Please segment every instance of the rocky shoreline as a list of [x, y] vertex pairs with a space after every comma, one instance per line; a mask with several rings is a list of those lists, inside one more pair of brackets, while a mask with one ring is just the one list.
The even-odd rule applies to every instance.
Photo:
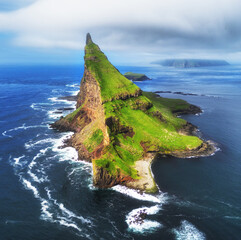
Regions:
[[[189, 150], [181, 151], [163, 152], [165, 153], [155, 152], [150, 152], [146, 153], [144, 158], [135, 162], [135, 168], [138, 172], [140, 179], [136, 179], [134, 180], [121, 175], [116, 177], [112, 177], [106, 172], [102, 169], [97, 168], [96, 167], [97, 171], [103, 171], [94, 175], [99, 177], [98, 179], [94, 178], [93, 180], [94, 184], [98, 182], [98, 186], [105, 188], [111, 187], [117, 184], [122, 184], [130, 188], [139, 190], [145, 192], [153, 193], [157, 192], [158, 188], [153, 177], [151, 170], [151, 165], [156, 157], [164, 157], [171, 156], [179, 158], [194, 158], [212, 155], [216, 150], [214, 144], [210, 141], [204, 141], [198, 148]], [[197, 136], [198, 127], [188, 122], [178, 131], [181, 135], [186, 135]], [[78, 155], [79, 159], [85, 160], [91, 163], [91, 156], [87, 157], [86, 153], [80, 155], [79, 147], [77, 147], [71, 138], [66, 140], [61, 148], [68, 147], [73, 147], [77, 149], [79, 154]], [[173, 114], [181, 115], [186, 114], [195, 114], [203, 112], [200, 107], [194, 105], [190, 105], [189, 109], [181, 110], [177, 111], [173, 111]], [[62, 126], [55, 123], [50, 124], [51, 127], [60, 131], [72, 131], [76, 132], [74, 127], [72, 130], [70, 126]], [[77, 101], [77, 96], [67, 96], [65, 97], [61, 97], [58, 99], [64, 99], [70, 101]], [[70, 109], [60, 108], [62, 111], [68, 110]], [[159, 95], [156, 96], [158, 99]]]
[[[73, 131], [74, 135], [64, 144], [74, 147], [78, 152], [78, 157], [87, 161], [92, 162], [93, 170], [93, 183], [96, 187], [103, 188], [109, 188], [119, 184], [145, 192], [157, 192], [158, 188], [153, 178], [150, 168], [151, 163], [155, 157], [160, 154], [181, 157], [197, 157], [207, 155], [213, 153], [214, 149], [209, 142], [205, 142], [196, 135], [197, 127], [177, 117], [177, 115], [186, 114], [196, 114], [202, 112], [200, 108], [190, 104], [184, 100], [163, 98], [154, 93], [143, 92], [139, 87], [125, 77], [111, 64], [106, 56], [92, 40], [90, 34], [87, 34], [85, 52], [85, 68], [78, 95], [74, 96], [61, 97], [60, 99], [72, 101], [77, 101], [76, 110], [61, 118], [50, 126], [61, 131]], [[138, 77], [143, 74], [131, 74]], [[63, 109], [58, 112], [65, 111]]]

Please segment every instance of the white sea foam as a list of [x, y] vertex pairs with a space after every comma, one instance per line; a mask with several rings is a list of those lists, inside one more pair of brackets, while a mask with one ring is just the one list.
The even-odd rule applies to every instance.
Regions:
[[55, 143], [52, 149], [53, 151], [58, 153], [60, 157], [59, 161], [67, 161], [72, 160], [77, 161], [78, 159], [78, 153], [75, 148], [71, 147], [67, 147], [61, 148], [64, 144], [64, 142], [74, 134], [73, 132], [67, 132], [69, 133], [64, 133], [60, 139], [55, 140]]
[[42, 125], [26, 126], [24, 123], [23, 125], [12, 129], [7, 130], [2, 133], [3, 136], [12, 137], [10, 138], [14, 137], [8, 134], [10, 132], [16, 131], [21, 129], [25, 130], [34, 128], [38, 128], [47, 127], [46, 125]]
[[47, 114], [48, 114], [48, 117], [52, 119], [56, 119], [60, 118], [63, 114], [62, 112], [60, 113], [56, 112], [56, 110], [49, 110]]
[[39, 193], [36, 187], [33, 186], [30, 181], [26, 180], [27, 179], [22, 178], [22, 181], [26, 189], [30, 190], [35, 194], [33, 195], [37, 198], [40, 198]]
[[164, 203], [167, 199], [167, 198], [166, 194], [161, 193], [157, 195], [153, 195], [140, 192], [140, 191], [128, 188], [124, 186], [118, 185], [111, 188], [116, 191], [131, 197], [136, 199], [144, 201], [148, 201], [156, 203]]
[[76, 91], [68, 91], [72, 96], [76, 96], [79, 92], [79, 90], [74, 90]]
[[60, 99], [57, 97], [51, 97], [53, 98], [49, 98], [47, 99], [53, 102], [57, 102], [68, 103], [68, 105], [70, 101], [65, 99]]
[[55, 103], [32, 103], [30, 106], [32, 109], [40, 111], [47, 111], [45, 108], [49, 106], [51, 106]]
[[41, 217], [44, 221], [45, 220], [53, 221], [53, 214], [49, 211], [50, 205], [48, 201], [42, 198], [40, 198], [41, 202], [41, 208], [42, 212]]
[[175, 235], [177, 240], [202, 240], [206, 239], [205, 235], [197, 229], [194, 225], [189, 222], [185, 220], [184, 219], [181, 223], [181, 226], [179, 228], [173, 229], [173, 231]]
[[60, 203], [59, 205], [58, 203], [59, 208], [61, 209], [62, 213], [66, 215], [70, 218], [75, 218], [81, 220], [82, 223], [86, 223], [90, 224], [91, 222], [90, 220], [86, 219], [81, 216], [79, 216], [75, 214], [71, 211], [67, 209], [64, 205], [65, 204]]
[[26, 143], [24, 144], [26, 145], [24, 145], [26, 149], [29, 149], [37, 145], [39, 145], [47, 143], [54, 143], [54, 139], [52, 138], [48, 138], [40, 140], [34, 142], [33, 140], [32, 142], [32, 140]]
[[57, 216], [57, 217], [62, 220], [58, 221], [58, 220], [56, 221], [60, 223], [64, 223], [59, 221], [65, 221], [63, 222], [68, 223], [68, 227], [72, 227], [80, 231], [81, 231], [78, 227], [76, 222], [72, 219], [78, 219], [84, 224], [90, 224], [92, 223], [91, 220], [85, 218], [81, 216], [79, 216], [71, 211], [65, 207], [63, 203], [58, 203], [58, 201], [52, 197], [50, 189], [46, 188], [45, 189], [47, 193], [47, 197], [48, 195], [49, 200], [53, 201], [54, 204], [58, 207], [62, 214], [61, 216]]
[[156, 214], [160, 211], [161, 207], [160, 205], [154, 205], [156, 206], [148, 207], [144, 207], [132, 210], [126, 217], [126, 222], [128, 225], [129, 230], [136, 232], [142, 233], [148, 231], [152, 231], [158, 228], [162, 227], [162, 224], [156, 221], [154, 221], [146, 219], [147, 214], [148, 215], [152, 215]]
[[14, 162], [14, 165], [17, 165], [22, 166], [22, 163], [19, 161], [25, 157], [25, 155], [23, 155], [19, 157], [13, 158]]
[[75, 88], [79, 87], [79, 84], [67, 84], [66, 87], [70, 87]]
[[70, 223], [65, 220], [67, 219], [60, 219], [62, 220], [58, 221], [60, 224], [64, 226], [73, 228], [79, 231], [80, 233], [82, 231], [77, 225], [72, 222], [70, 222]]

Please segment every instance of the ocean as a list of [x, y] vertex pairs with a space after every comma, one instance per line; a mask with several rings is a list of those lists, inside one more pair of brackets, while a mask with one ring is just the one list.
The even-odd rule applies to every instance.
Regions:
[[[14, 66], [0, 65], [0, 236], [0, 240], [85, 239], [107, 240], [118, 239], [137, 239], [200, 240], [205, 239], [216, 240], [241, 239], [241, 89], [241, 65], [233, 65], [220, 67], [180, 69], [157, 66], [147, 67], [122, 66], [117, 68], [123, 73], [129, 71], [144, 73], [153, 80], [135, 83], [144, 91], [170, 91], [159, 95], [166, 97], [183, 99], [202, 108], [203, 114], [182, 116], [187, 120], [199, 127], [201, 137], [216, 143], [217, 151], [213, 156], [196, 158], [181, 159], [170, 157], [156, 159], [152, 165], [152, 172], [160, 190], [156, 195], [145, 194], [120, 186], [105, 190], [96, 189], [92, 184], [92, 165], [83, 161], [77, 161], [77, 154], [74, 148], [61, 148], [65, 139], [71, 136], [72, 132], [62, 133], [48, 127], [61, 116], [68, 114], [71, 110], [61, 112], [63, 108], [74, 108], [75, 102], [60, 100], [60, 96], [76, 95], [84, 69], [82, 65], [62, 66]], [[139, 225], [133, 222], [134, 216], [143, 209], [148, 213], [143, 223]], [[174, 93], [181, 91], [184, 95]]]

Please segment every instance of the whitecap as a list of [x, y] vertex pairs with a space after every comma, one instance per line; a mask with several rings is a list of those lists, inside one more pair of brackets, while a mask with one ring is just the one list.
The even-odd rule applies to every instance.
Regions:
[[57, 222], [61, 223], [59, 224], [67, 227], [71, 227], [79, 231], [80, 233], [82, 231], [77, 225], [72, 222], [70, 222], [70, 223], [65, 220], [67, 219], [62, 218], [64, 219], [62, 219], [59, 221]]
[[60, 161], [69, 161], [69, 160], [73, 161], [77, 161], [78, 159], [78, 153], [76, 149], [72, 147], [66, 147], [62, 148], [62, 147], [67, 139], [68, 139], [75, 133], [71, 132], [67, 132], [69, 133], [64, 133], [60, 139], [56, 139], [55, 142], [55, 143], [52, 149], [53, 151], [58, 153], [60, 157], [59, 160]]
[[75, 88], [79, 87], [79, 84], [67, 84], [66, 87], [71, 87]]
[[49, 98], [47, 99], [53, 102], [58, 102], [69, 103], [69, 101], [64, 99], [60, 99], [57, 97], [51, 97], [53, 98]]
[[32, 140], [26, 143], [24, 144], [26, 145], [24, 145], [26, 149], [29, 149], [37, 145], [39, 145], [47, 143], [53, 143], [54, 141], [54, 139], [52, 138], [47, 138], [45, 139], [40, 140], [33, 142]]
[[124, 186], [118, 185], [111, 188], [116, 191], [131, 197], [139, 200], [152, 202], [157, 203], [164, 203], [167, 199], [167, 195], [164, 193], [159, 193], [158, 195], [154, 195], [143, 193], [137, 190], [131, 189]]
[[156, 221], [154, 221], [146, 219], [147, 214], [148, 215], [152, 215], [156, 214], [160, 211], [161, 207], [160, 205], [154, 205], [156, 206], [148, 207], [144, 207], [132, 210], [126, 217], [126, 222], [128, 225], [129, 230], [136, 232], [141, 233], [148, 231], [152, 231], [163, 226], [162, 224]]
[[79, 92], [79, 90], [74, 90], [76, 91], [69, 91], [67, 92], [71, 93], [72, 96], [76, 96]]
[[20, 162], [21, 159], [25, 157], [25, 155], [22, 155], [22, 156], [14, 158], [13, 157], [14, 162], [14, 166], [15, 165], [23, 166], [22, 165]]
[[41, 215], [41, 219], [46, 220], [53, 221], [53, 214], [48, 210], [50, 207], [50, 203], [46, 200], [42, 198], [40, 198], [41, 202], [41, 208], [42, 212]]
[[30, 106], [30, 108], [34, 109], [33, 110], [41, 111], [45, 111], [47, 110], [43, 108], [46, 106], [47, 106], [51, 105], [52, 107], [53, 103], [32, 103]]
[[3, 136], [11, 137], [12, 138], [13, 136], [7, 134], [7, 133], [15, 131], [22, 129], [25, 130], [35, 128], [47, 127], [47, 125], [40, 125], [26, 126], [24, 123], [23, 125], [12, 129], [7, 130], [2, 133]]
[[56, 110], [49, 110], [47, 113], [49, 118], [53, 119], [57, 119], [61, 117], [62, 115], [63, 117], [63, 115], [62, 111], [61, 113], [56, 112]]
[[59, 205], [56, 201], [56, 203], [59, 207], [63, 214], [68, 216], [70, 218], [75, 218], [81, 220], [82, 223], [86, 223], [90, 224], [91, 222], [90, 220], [86, 219], [81, 216], [78, 216], [71, 211], [67, 209], [64, 205], [65, 204], [60, 203]]
[[185, 220], [184, 219], [181, 223], [181, 226], [179, 228], [173, 229], [173, 233], [175, 234], [176, 238], [176, 240], [202, 240], [206, 239], [205, 234], [198, 230], [194, 225], [189, 222]]
[[30, 181], [26, 180], [27, 179], [22, 178], [22, 181], [26, 189], [31, 190], [36, 198], [40, 198], [39, 193], [36, 187], [33, 186]]

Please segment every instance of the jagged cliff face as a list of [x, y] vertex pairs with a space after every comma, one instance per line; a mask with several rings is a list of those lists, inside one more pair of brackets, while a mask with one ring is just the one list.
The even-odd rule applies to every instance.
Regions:
[[93, 165], [93, 180], [95, 185], [99, 187], [110, 187], [117, 184], [123, 184], [140, 189], [144, 191], [153, 191], [157, 189], [149, 171], [144, 175], [148, 175], [151, 180], [147, 183], [143, 183], [142, 168], [142, 160], [148, 161], [158, 152], [169, 154], [173, 153], [180, 154], [184, 152], [188, 155], [188, 151], [192, 152], [199, 148], [204, 144], [201, 140], [193, 136], [187, 136], [179, 131], [186, 125], [186, 121], [174, 117], [168, 109], [161, 105], [151, 101], [148, 96], [144, 96], [142, 92], [137, 86], [127, 79], [112, 65], [101, 51], [97, 45], [93, 43], [88, 33], [86, 42], [85, 55], [85, 68], [78, 97], [77, 110], [56, 122], [53, 127], [63, 130], [70, 130], [76, 132], [70, 140], [70, 144], [78, 150], [80, 160], [81, 159], [92, 161]]

